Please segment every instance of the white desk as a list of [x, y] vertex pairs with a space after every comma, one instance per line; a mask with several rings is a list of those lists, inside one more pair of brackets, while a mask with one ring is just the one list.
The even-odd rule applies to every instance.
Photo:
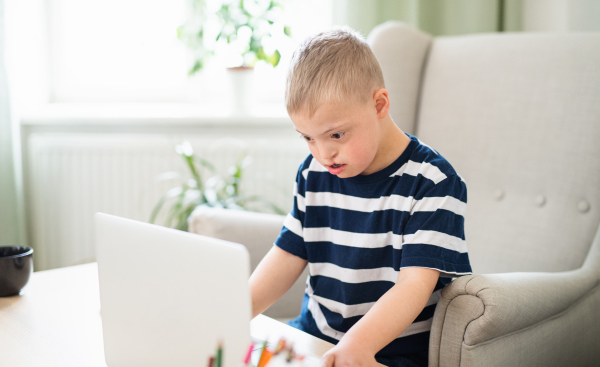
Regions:
[[[105, 367], [100, 312], [100, 305], [96, 264], [83, 265], [34, 273], [22, 296], [8, 297], [0, 297], [0, 366], [23, 367], [69, 367], [89, 367], [100, 366]], [[320, 357], [334, 345], [262, 315], [251, 321], [251, 332], [254, 337], [276, 343], [281, 336], [294, 343], [294, 348], [298, 353], [309, 356]]]

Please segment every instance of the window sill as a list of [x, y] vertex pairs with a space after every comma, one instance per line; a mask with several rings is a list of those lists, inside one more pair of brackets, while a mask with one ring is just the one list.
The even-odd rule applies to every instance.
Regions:
[[19, 115], [20, 125], [27, 126], [91, 126], [95, 125], [112, 126], [118, 125], [141, 126], [160, 126], [165, 125], [174, 126], [215, 126], [222, 127], [243, 125], [248, 126], [278, 126], [285, 125], [289, 127], [290, 120], [283, 106], [278, 104], [266, 105], [258, 105], [253, 110], [246, 113], [233, 113], [225, 106], [207, 106], [190, 103], [123, 103], [117, 104], [95, 103], [54, 103], [33, 108], [23, 109]]

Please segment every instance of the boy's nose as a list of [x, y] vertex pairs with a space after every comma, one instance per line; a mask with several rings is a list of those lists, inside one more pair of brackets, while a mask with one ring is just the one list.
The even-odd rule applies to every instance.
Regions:
[[329, 161], [333, 160], [337, 155], [337, 151], [335, 148], [331, 147], [326, 144], [322, 144], [322, 145], [318, 147], [319, 153], [322, 159]]

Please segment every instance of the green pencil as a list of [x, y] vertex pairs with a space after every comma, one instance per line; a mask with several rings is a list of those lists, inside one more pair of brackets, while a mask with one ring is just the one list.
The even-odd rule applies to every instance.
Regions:
[[216, 360], [215, 367], [222, 367], [223, 357], [222, 355], [223, 351], [222, 345], [219, 341], [216, 357]]

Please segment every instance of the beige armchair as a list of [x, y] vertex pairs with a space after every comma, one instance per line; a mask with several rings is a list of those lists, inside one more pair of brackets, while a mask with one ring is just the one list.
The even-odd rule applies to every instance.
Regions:
[[[400, 127], [435, 148], [452, 163], [468, 184], [468, 211], [466, 221], [466, 234], [474, 275], [460, 277], [444, 289], [433, 318], [429, 366], [600, 366], [600, 34], [491, 34], [434, 38], [399, 23], [391, 22], [380, 26], [371, 33], [369, 40], [382, 66], [392, 101], [391, 115]], [[190, 220], [192, 230], [260, 247], [261, 254], [267, 252], [281, 227], [282, 217], [259, 214], [206, 210], [196, 213]], [[300, 281], [286, 296], [277, 312], [289, 318], [297, 315], [303, 287]], [[294, 309], [284, 312], [295, 302]]]

